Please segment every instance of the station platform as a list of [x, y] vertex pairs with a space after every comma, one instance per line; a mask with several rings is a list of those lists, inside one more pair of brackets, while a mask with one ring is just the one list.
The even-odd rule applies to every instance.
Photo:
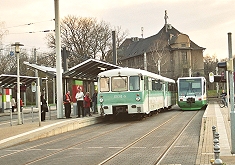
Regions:
[[219, 133], [220, 158], [224, 164], [225, 165], [235, 165], [235, 154], [231, 154], [231, 133], [230, 116], [230, 112], [229, 108], [225, 107], [224, 108], [220, 108], [218, 102], [217, 104], [217, 99], [211, 99], [206, 109], [202, 119], [200, 137], [198, 153], [196, 161], [196, 165], [208, 165], [212, 164], [215, 157], [214, 154], [214, 149], [213, 134], [212, 127], [215, 126], [216, 128], [216, 132]]
[[[73, 115], [72, 118], [66, 119], [57, 119], [56, 117], [48, 119], [48, 115], [45, 122], [41, 122], [41, 124], [39, 127], [39, 122], [35, 120], [33, 122], [29, 120], [24, 122], [24, 124], [19, 125], [13, 122], [12, 127], [9, 122], [8, 124], [0, 125], [0, 149], [2, 149], [13, 145], [38, 139], [51, 136], [73, 130], [90, 125], [101, 122], [102, 120], [98, 114], [94, 114], [90, 117], [77, 118]], [[216, 130], [219, 134], [220, 154], [220, 158], [224, 164], [229, 165], [235, 165], [235, 155], [231, 153], [231, 129], [229, 117], [229, 112], [228, 108], [220, 108], [216, 101], [211, 100], [203, 116], [202, 120], [200, 136], [199, 147], [196, 161], [195, 165], [210, 165], [214, 157], [213, 135], [212, 126], [216, 126]], [[25, 115], [27, 113], [32, 113], [30, 106], [29, 108], [25, 107], [23, 111]], [[2, 116], [9, 116], [11, 112], [7, 112], [3, 113], [0, 113], [0, 121]], [[36, 108], [34, 114], [38, 114]]]
[[[95, 124], [101, 122], [101, 119], [98, 114], [91, 114], [93, 115], [88, 117], [76, 118], [76, 116], [70, 116], [73, 118], [68, 118], [67, 120], [64, 116], [64, 118], [59, 119], [55, 116], [50, 117], [48, 111], [46, 114], [46, 120], [39, 123], [38, 118], [38, 108], [34, 108], [33, 112], [34, 118], [34, 120], [29, 119], [27, 120], [23, 120], [23, 124], [19, 125], [16, 121], [11, 124], [9, 121], [4, 124], [0, 124], [0, 149], [1, 149], [18, 144], [30, 141], [36, 140], [42, 138], [51, 136], [77, 129], [90, 125]], [[32, 114], [32, 111], [31, 107], [24, 107], [23, 111], [24, 115], [28, 114]], [[10, 119], [10, 109], [8, 112], [8, 110], [4, 113], [0, 113], [0, 120], [1, 122], [1, 117], [5, 116], [9, 116]], [[53, 111], [56, 111], [55, 106], [54, 108], [50, 108], [52, 112]], [[13, 112], [13, 115], [17, 115], [17, 112]]]

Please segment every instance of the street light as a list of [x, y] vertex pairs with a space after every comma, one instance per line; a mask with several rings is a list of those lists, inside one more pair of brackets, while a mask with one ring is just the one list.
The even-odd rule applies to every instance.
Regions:
[[17, 103], [18, 119], [18, 124], [22, 124], [20, 112], [20, 81], [19, 66], [19, 53], [20, 51], [19, 46], [23, 46], [25, 45], [18, 43], [20, 42], [14, 42], [16, 43], [11, 45], [11, 46], [15, 46], [15, 51], [17, 58]]

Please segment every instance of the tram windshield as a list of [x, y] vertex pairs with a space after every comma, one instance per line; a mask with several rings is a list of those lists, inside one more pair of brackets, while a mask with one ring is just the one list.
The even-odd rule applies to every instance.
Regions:
[[127, 91], [128, 87], [128, 83], [126, 75], [125, 77], [123, 76], [119, 76], [117, 77], [112, 77], [111, 82], [111, 89], [113, 92], [126, 91]]
[[100, 78], [100, 90], [101, 92], [105, 92], [109, 91], [109, 78], [105, 77], [101, 77], [103, 78]]
[[129, 87], [130, 91], [139, 91], [140, 89], [140, 77], [138, 76], [130, 76], [129, 79]]
[[202, 90], [201, 79], [180, 79], [179, 82], [179, 95], [181, 96], [183, 95], [188, 96], [193, 95], [197, 96], [195, 95], [200, 95], [202, 94]]

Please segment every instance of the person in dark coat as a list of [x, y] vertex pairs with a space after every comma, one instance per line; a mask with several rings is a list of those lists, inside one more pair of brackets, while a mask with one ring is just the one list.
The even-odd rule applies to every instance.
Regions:
[[45, 116], [47, 111], [48, 111], [47, 107], [47, 103], [44, 97], [44, 95], [41, 95], [41, 121], [45, 121]]
[[97, 91], [96, 89], [92, 96], [92, 104], [94, 113], [95, 113], [99, 112], [97, 110]]
[[222, 90], [221, 96], [224, 101], [226, 107], [227, 106], [228, 108], [227, 101], [227, 97], [226, 99], [227, 93], [226, 94], [225, 90]]

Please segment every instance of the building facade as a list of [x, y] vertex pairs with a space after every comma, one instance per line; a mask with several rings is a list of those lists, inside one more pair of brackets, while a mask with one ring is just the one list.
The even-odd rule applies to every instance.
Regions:
[[199, 46], [190, 40], [189, 36], [180, 32], [169, 24], [165, 24], [163, 28], [155, 35], [151, 36], [147, 38], [129, 38], [124, 41], [117, 50], [119, 65], [125, 67], [138, 68], [147, 70], [176, 80], [178, 77], [193, 76], [203, 76], [204, 74], [203, 52], [205, 48]]

